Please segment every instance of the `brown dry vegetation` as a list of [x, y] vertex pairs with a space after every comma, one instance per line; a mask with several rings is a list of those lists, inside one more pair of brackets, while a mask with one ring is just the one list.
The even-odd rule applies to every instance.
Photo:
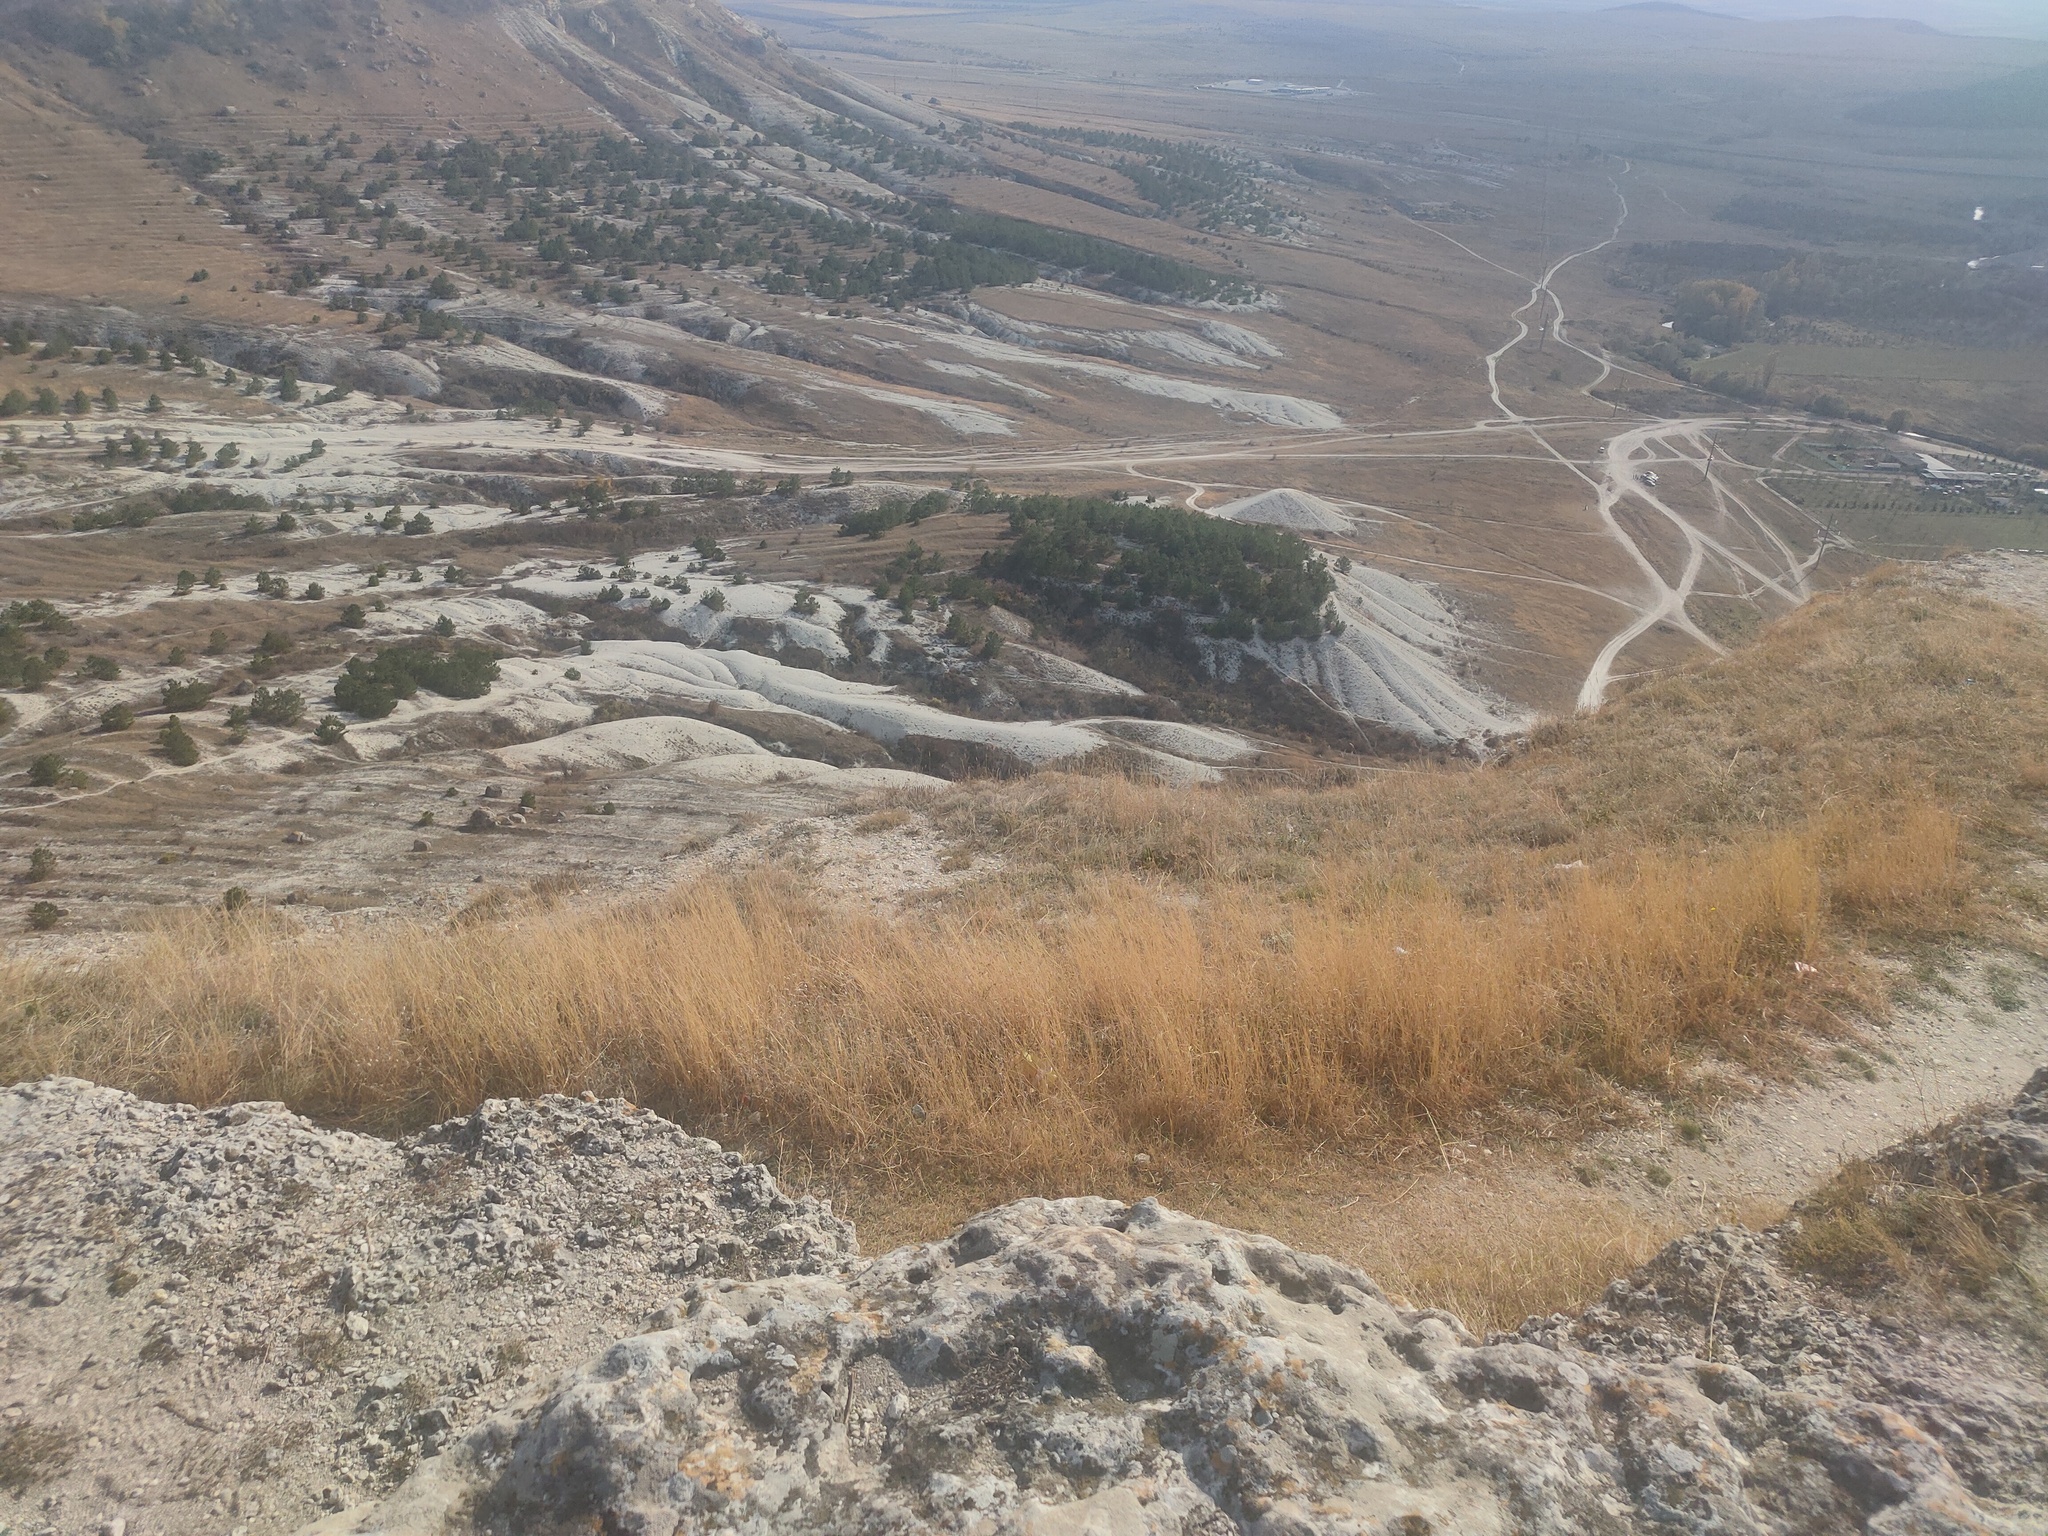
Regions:
[[[248, 286], [265, 272], [261, 248], [194, 200], [163, 168], [146, 160], [142, 146], [83, 113], [60, 95], [32, 84], [16, 69], [0, 61], [0, 211], [0, 251], [8, 292], [151, 306], [187, 302], [186, 319], [221, 317], [318, 320], [315, 306], [278, 295], [252, 296]], [[204, 285], [188, 282], [199, 267], [213, 274]]]
[[1788, 1241], [1787, 1252], [1802, 1267], [1857, 1292], [1895, 1290], [1918, 1303], [1939, 1302], [1954, 1292], [1981, 1297], [1999, 1278], [2020, 1273], [2016, 1255], [2035, 1223], [2025, 1191], [1994, 1191], [1940, 1172], [1908, 1178], [1873, 1161], [1857, 1161], [1846, 1166], [1828, 1185], [1796, 1209], [1801, 1225]]
[[1882, 579], [1776, 625], [1750, 653], [1639, 688], [1600, 717], [1548, 726], [1532, 748], [1494, 769], [1381, 773], [1351, 784], [1186, 791], [1073, 777], [954, 791], [924, 809], [966, 846], [1003, 851], [1006, 873], [967, 899], [899, 921], [822, 909], [786, 877], [694, 885], [666, 899], [577, 914], [541, 911], [443, 929], [307, 936], [272, 921], [189, 914], [124, 954], [71, 973], [15, 969], [0, 1061], [10, 1078], [59, 1070], [194, 1102], [275, 1097], [330, 1120], [389, 1129], [464, 1110], [484, 1096], [591, 1087], [862, 1174], [948, 1171], [989, 1192], [1123, 1182], [1135, 1151], [1188, 1170], [1289, 1155], [1316, 1144], [1359, 1145], [1503, 1104], [1571, 1108], [1618, 1084], [1676, 1093], [1699, 1061], [1729, 1057], [1768, 1071], [1792, 1035], [1869, 1001], [1853, 957], [1870, 936], [1909, 941], [1983, 919], [1999, 903], [1968, 900], [2034, 826], [2022, 764], [2048, 756], [2048, 670], [2037, 627], [2003, 609]]

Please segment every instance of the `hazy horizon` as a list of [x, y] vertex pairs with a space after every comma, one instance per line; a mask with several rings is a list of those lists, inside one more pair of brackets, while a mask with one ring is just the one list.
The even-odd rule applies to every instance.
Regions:
[[[1961, 34], [2048, 39], [2048, 4], [2041, 0], [1687, 0], [1689, 8], [1757, 20], [1804, 20], [1841, 17], [1906, 20]], [[1527, 11], [1613, 9], [1629, 0], [1481, 0], [1486, 8]]]

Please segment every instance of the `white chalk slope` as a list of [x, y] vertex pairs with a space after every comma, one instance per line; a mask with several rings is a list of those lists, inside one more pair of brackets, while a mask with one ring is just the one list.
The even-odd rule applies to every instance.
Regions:
[[1244, 655], [1267, 664], [1285, 679], [1309, 687], [1326, 702], [1353, 719], [1382, 723], [1426, 741], [1444, 744], [1476, 741], [1488, 734], [1510, 733], [1526, 728], [1525, 717], [1465, 685], [1449, 663], [1467, 644], [1453, 615], [1426, 588], [1392, 574], [1355, 564], [1348, 573], [1336, 573], [1335, 603], [1344, 631], [1312, 641], [1254, 642], [1240, 647]]
[[1347, 532], [1352, 527], [1351, 520], [1334, 504], [1309, 492], [1283, 487], [1242, 498], [1207, 510], [1211, 516], [1234, 521], [1279, 527], [1302, 532]]

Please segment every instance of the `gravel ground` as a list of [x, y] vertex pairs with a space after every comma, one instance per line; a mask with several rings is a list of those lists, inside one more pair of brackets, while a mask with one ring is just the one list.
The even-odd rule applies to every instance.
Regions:
[[288, 1530], [386, 1489], [458, 1431], [607, 1342], [637, 1329], [690, 1278], [836, 1271], [854, 1252], [852, 1228], [820, 1201], [787, 1199], [764, 1170], [623, 1101], [498, 1102], [397, 1143], [322, 1129], [269, 1103], [205, 1111], [150, 1103], [74, 1080], [49, 1080], [0, 1092], [0, 1424], [0, 1531], [248, 1534]]

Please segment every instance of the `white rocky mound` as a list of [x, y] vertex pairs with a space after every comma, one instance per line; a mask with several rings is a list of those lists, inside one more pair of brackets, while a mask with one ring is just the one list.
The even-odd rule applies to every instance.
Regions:
[[[286, 1532], [326, 1506], [307, 1536], [561, 1536], [576, 1533], [1015, 1533], [1020, 1536], [1726, 1536], [2015, 1536], [2048, 1528], [2048, 1355], [2032, 1302], [1877, 1314], [1789, 1268], [1782, 1245], [1796, 1229], [1718, 1229], [1680, 1240], [1578, 1318], [1546, 1318], [1480, 1342], [1448, 1314], [1405, 1306], [1351, 1267], [1141, 1202], [1030, 1199], [977, 1216], [948, 1239], [861, 1261], [827, 1206], [786, 1198], [764, 1171], [621, 1101], [497, 1102], [396, 1145], [320, 1130], [270, 1104], [207, 1112], [148, 1104], [76, 1081], [52, 1080], [0, 1092], [8, 1404], [0, 1524], [35, 1531]], [[2010, 1109], [1889, 1154], [1887, 1178], [1930, 1169], [2025, 1206], [2048, 1207], [2048, 1069]]]
[[1230, 520], [1267, 525], [1305, 532], [1343, 532], [1351, 530], [1352, 521], [1332, 503], [1309, 492], [1291, 488], [1278, 488], [1239, 499], [1208, 510], [1209, 515]]

